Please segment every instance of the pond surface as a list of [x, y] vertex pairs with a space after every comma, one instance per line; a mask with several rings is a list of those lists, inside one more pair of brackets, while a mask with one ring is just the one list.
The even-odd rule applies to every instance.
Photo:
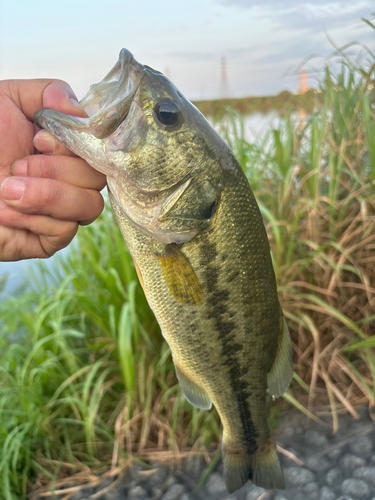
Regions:
[[[69, 253], [69, 247], [62, 250], [55, 255], [48, 259], [31, 259], [14, 262], [0, 262], [0, 281], [5, 274], [8, 274], [8, 278], [3, 293], [8, 294], [13, 294], [22, 284], [25, 280], [31, 280], [35, 272], [38, 276], [38, 263], [41, 262], [45, 263], [49, 269], [53, 269], [58, 255], [63, 255]], [[0, 295], [0, 301], [1, 299], [1, 293]]]

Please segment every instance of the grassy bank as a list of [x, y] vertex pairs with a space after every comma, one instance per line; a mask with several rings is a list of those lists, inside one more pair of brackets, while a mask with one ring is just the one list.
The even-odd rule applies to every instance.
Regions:
[[235, 110], [242, 114], [247, 115], [254, 113], [268, 113], [271, 111], [275, 111], [282, 115], [295, 112], [302, 112], [306, 114], [311, 114], [324, 100], [324, 96], [321, 91], [309, 90], [302, 94], [293, 94], [288, 91], [284, 91], [276, 96], [263, 96], [259, 97], [253, 96], [241, 98], [234, 98], [200, 101], [193, 102], [194, 104], [205, 116], [210, 117], [216, 121], [228, 115], [228, 109]]
[[[70, 254], [52, 273], [45, 268], [41, 278], [35, 277], [19, 296], [6, 298], [1, 302], [0, 339], [0, 499], [25, 499], [26, 493], [53, 486], [57, 489], [68, 479], [79, 484], [91, 480], [99, 473], [113, 475], [125, 466], [130, 456], [146, 459], [169, 457], [190, 449], [198, 451], [220, 442], [220, 425], [215, 410], [206, 412], [195, 409], [184, 400], [176, 380], [170, 354], [141, 290], [131, 259], [110, 211], [106, 210], [94, 225], [81, 229]], [[287, 401], [313, 411], [322, 406], [331, 412], [333, 426], [337, 429], [337, 411], [344, 409], [356, 417], [356, 405], [366, 403], [373, 408], [375, 367], [375, 130], [371, 82], [375, 76], [375, 57], [369, 53], [369, 62], [358, 69], [345, 60], [338, 69], [327, 66], [321, 90], [325, 100], [317, 110], [298, 123], [287, 116], [259, 142], [249, 143], [245, 140], [243, 116], [234, 111], [230, 112], [222, 132], [232, 147], [248, 176], [262, 210], [271, 244], [281, 300], [292, 335], [296, 376], [286, 396]]]

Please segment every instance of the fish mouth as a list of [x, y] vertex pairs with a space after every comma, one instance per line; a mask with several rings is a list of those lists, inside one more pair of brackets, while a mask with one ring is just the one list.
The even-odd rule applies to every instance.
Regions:
[[110, 136], [127, 117], [135, 95], [140, 85], [142, 71], [145, 67], [136, 61], [130, 51], [122, 49], [116, 64], [111, 70], [99, 83], [91, 85], [90, 89], [80, 102], [81, 105], [87, 114], [89, 118], [81, 118], [64, 114], [50, 109], [41, 109], [34, 114], [34, 121], [38, 127], [47, 129], [79, 156], [82, 152], [77, 145], [77, 141], [67, 137], [67, 129], [90, 134], [101, 140]]
[[111, 135], [126, 118], [129, 112], [135, 94], [140, 84], [142, 65], [135, 60], [131, 52], [126, 49], [122, 49], [116, 64], [104, 78], [101, 82], [91, 85], [90, 89], [80, 102], [89, 117], [89, 125], [91, 133], [99, 139], [103, 139]]
[[[144, 66], [136, 61], [130, 51], [122, 48], [117, 62], [111, 70], [99, 83], [91, 85], [90, 89], [80, 102], [88, 117], [84, 118], [69, 115], [50, 109], [43, 108], [34, 113], [34, 123], [40, 128], [46, 129], [70, 150], [87, 161], [91, 166], [109, 177], [115, 177], [121, 174], [121, 167], [115, 163], [108, 164], [107, 154], [109, 150], [120, 149], [112, 144], [110, 137], [116, 131], [126, 126], [127, 117], [132, 114], [132, 104], [136, 102], [134, 98], [140, 87]], [[126, 138], [122, 138], [121, 143], [123, 146]], [[118, 137], [115, 144], [119, 142]]]

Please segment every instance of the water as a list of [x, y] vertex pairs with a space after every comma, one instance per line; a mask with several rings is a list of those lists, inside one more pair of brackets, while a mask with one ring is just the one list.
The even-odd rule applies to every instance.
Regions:
[[9, 276], [5, 289], [5, 293], [12, 293], [17, 287], [21, 285], [23, 278], [32, 264], [32, 261], [19, 261], [17, 262], [0, 262], [0, 277], [4, 277], [3, 276], [6, 272]]
[[280, 118], [277, 112], [273, 111], [266, 114], [259, 113], [255, 113], [248, 115], [244, 118], [245, 128], [245, 138], [248, 142], [252, 143], [257, 140], [264, 138], [264, 137], [269, 130], [271, 126], [278, 127], [280, 123]]
[[48, 259], [31, 259], [14, 262], [0, 262], [0, 281], [4, 274], [8, 274], [8, 279], [5, 287], [3, 291], [4, 294], [12, 294], [24, 283], [25, 279], [30, 281], [35, 273], [38, 277], [39, 272], [37, 263], [42, 261], [50, 270], [55, 266], [57, 255], [61, 256], [69, 253], [69, 247], [62, 250], [50, 258]]

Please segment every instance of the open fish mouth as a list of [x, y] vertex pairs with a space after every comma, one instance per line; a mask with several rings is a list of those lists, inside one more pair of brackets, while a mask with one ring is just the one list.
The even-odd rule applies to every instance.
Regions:
[[140, 77], [143, 66], [136, 61], [130, 51], [126, 49], [122, 49], [116, 64], [100, 83], [91, 85], [90, 89], [80, 102], [89, 117], [89, 124], [91, 133], [99, 139], [103, 139], [111, 135], [127, 116], [135, 94], [138, 88], [140, 81]]
[[90, 89], [80, 102], [89, 118], [83, 118], [65, 115], [52, 110], [42, 109], [36, 112], [34, 116], [35, 123], [41, 128], [46, 128], [60, 139], [58, 122], [64, 127], [68, 127], [74, 130], [88, 133], [99, 139], [104, 139], [110, 136], [120, 125], [126, 119], [135, 95], [139, 87], [141, 79], [141, 71], [145, 67], [136, 61], [130, 51], [122, 49], [116, 64], [106, 76], [99, 83], [91, 85]]

